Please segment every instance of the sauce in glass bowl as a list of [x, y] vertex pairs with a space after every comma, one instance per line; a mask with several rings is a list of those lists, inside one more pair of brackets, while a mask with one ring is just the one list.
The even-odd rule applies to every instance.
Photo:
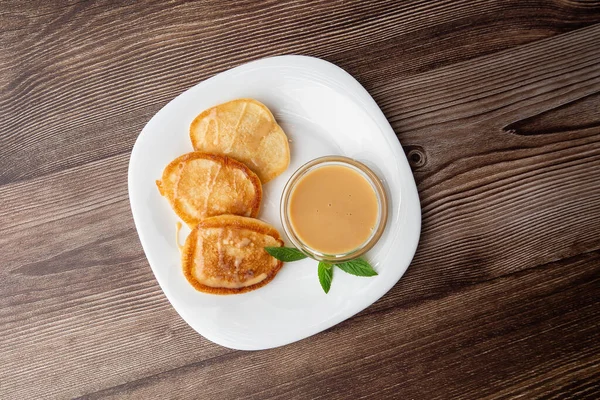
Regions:
[[363, 254], [375, 244], [383, 232], [387, 218], [387, 204], [385, 192], [377, 176], [365, 165], [349, 158], [337, 156], [330, 156], [314, 160], [299, 168], [290, 179], [283, 192], [281, 207], [283, 225], [287, 235], [295, 246], [315, 259], [326, 261], [343, 261], [358, 257]]

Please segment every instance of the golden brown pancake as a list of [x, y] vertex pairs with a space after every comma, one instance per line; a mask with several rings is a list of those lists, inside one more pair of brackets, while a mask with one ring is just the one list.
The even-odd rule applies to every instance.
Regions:
[[265, 252], [264, 247], [279, 247], [284, 245], [277, 230], [265, 222], [251, 218], [229, 215], [222, 215], [205, 219], [194, 228], [187, 238], [182, 251], [182, 266], [185, 277], [198, 291], [214, 294], [236, 294], [250, 291], [262, 287], [271, 281], [281, 268], [283, 263]]
[[160, 193], [167, 198], [177, 215], [192, 229], [204, 218], [224, 214], [232, 214], [253, 217], [257, 216], [262, 198], [262, 187], [260, 181], [256, 175], [242, 163], [228, 157], [197, 152], [193, 152], [181, 156], [172, 161], [165, 169], [161, 180], [156, 181]]
[[190, 137], [195, 150], [205, 152], [230, 156], [244, 163], [257, 174], [263, 184], [270, 181], [287, 169], [290, 159], [290, 154], [287, 136], [280, 127], [267, 107], [258, 101], [251, 99], [238, 99], [211, 108], [198, 115], [190, 125]]

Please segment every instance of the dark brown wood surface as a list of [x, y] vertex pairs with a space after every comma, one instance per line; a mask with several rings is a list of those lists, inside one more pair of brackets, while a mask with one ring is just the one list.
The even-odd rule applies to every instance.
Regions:
[[[600, 3], [592, 1], [321, 1], [152, 2], [22, 1], [0, 1], [0, 399], [64, 398], [326, 399], [411, 399], [600, 398]], [[321, 57], [347, 70], [367, 88], [389, 119], [410, 160], [421, 195], [423, 223], [420, 246], [406, 274], [388, 294], [360, 314], [320, 334], [281, 348], [255, 352], [234, 351], [215, 345], [194, 332], [176, 314], [157, 285], [138, 241], [127, 198], [127, 163], [136, 136], [153, 114], [183, 90], [221, 71], [258, 58], [291, 53]]]

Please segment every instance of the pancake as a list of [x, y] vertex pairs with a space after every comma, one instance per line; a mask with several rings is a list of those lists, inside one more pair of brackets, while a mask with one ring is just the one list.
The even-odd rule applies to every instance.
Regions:
[[204, 111], [193, 120], [190, 127], [190, 137], [195, 150], [210, 153], [230, 156], [244, 163], [257, 174], [263, 184], [273, 179], [287, 169], [290, 159], [290, 152], [287, 137], [267, 107], [258, 101], [251, 99], [238, 99], [216, 106]]
[[253, 217], [257, 217], [262, 197], [262, 186], [257, 176], [243, 164], [233, 159], [223, 156], [193, 152], [181, 156], [172, 161], [165, 169], [161, 180], [155, 181], [161, 194], [166, 197], [177, 215], [192, 229], [204, 218], [224, 214], [232, 214]]
[[277, 230], [265, 222], [251, 218], [229, 215], [222, 215], [205, 219], [194, 228], [187, 238], [182, 251], [182, 266], [185, 277], [198, 291], [214, 294], [235, 294], [247, 292], [262, 287], [271, 281], [281, 268], [283, 263], [265, 252], [264, 247], [279, 247], [284, 245]]

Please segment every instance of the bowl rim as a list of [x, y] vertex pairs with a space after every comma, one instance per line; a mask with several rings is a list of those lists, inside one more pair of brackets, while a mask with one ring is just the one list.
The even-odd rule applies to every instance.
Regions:
[[[286, 236], [294, 246], [308, 256], [318, 261], [334, 263], [347, 261], [361, 257], [374, 246], [381, 237], [386, 227], [388, 216], [388, 201], [385, 189], [380, 178], [366, 165], [352, 158], [334, 155], [320, 157], [312, 160], [299, 167], [290, 177], [283, 190], [280, 203], [280, 219]], [[376, 196], [378, 205], [378, 214], [377, 223], [370, 236], [359, 246], [345, 253], [333, 254], [327, 254], [312, 248], [303, 242], [294, 231], [288, 211], [291, 195], [297, 183], [308, 173], [328, 165], [340, 165], [357, 171], [371, 186]]]

